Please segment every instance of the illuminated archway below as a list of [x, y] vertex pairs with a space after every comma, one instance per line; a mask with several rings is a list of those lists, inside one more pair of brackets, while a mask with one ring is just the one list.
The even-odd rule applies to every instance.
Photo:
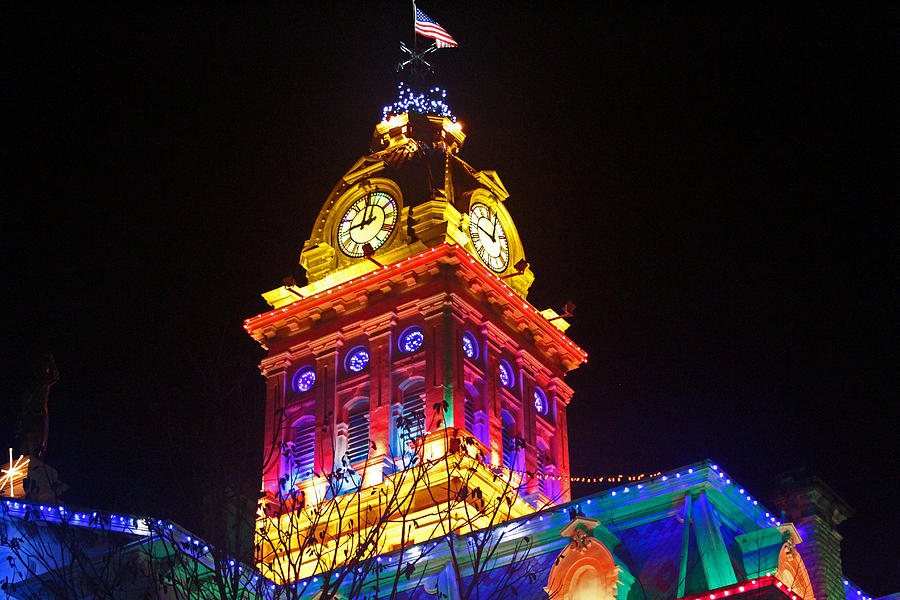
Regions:
[[561, 531], [561, 535], [572, 538], [570, 543], [561, 551], [550, 572], [545, 590], [551, 598], [563, 600], [614, 600], [616, 597], [619, 569], [615, 564], [611, 553], [605, 545], [590, 534], [597, 521], [581, 518], [574, 521]]
[[815, 600], [814, 594], [810, 578], [804, 563], [798, 551], [794, 548], [792, 543], [788, 542], [783, 545], [779, 554], [776, 576], [780, 581], [786, 585], [798, 596], [806, 600]]

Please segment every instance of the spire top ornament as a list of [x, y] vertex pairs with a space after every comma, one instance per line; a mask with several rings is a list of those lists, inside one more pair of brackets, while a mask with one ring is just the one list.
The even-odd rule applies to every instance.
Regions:
[[422, 65], [430, 73], [434, 72], [431, 64], [425, 60], [424, 56], [437, 50], [437, 45], [433, 44], [426, 49], [420, 52], [411, 50], [402, 42], [400, 42], [401, 51], [409, 56], [397, 64], [397, 72], [401, 71], [409, 66], [414, 70], [417, 65]]
[[[435, 75], [434, 69], [426, 57], [440, 48], [458, 47], [457, 42], [440, 25], [417, 8], [413, 0], [414, 28], [412, 50], [401, 40], [400, 49], [404, 54], [403, 58], [397, 65], [396, 70], [400, 72], [408, 69], [407, 76], [408, 85], [402, 81], [398, 84], [398, 93], [396, 101], [383, 108], [382, 122], [387, 121], [391, 116], [408, 113], [445, 117], [455, 123], [456, 119], [446, 102], [446, 91], [439, 87], [426, 85], [426, 79]], [[434, 43], [422, 51], [417, 50], [417, 35], [434, 39]]]

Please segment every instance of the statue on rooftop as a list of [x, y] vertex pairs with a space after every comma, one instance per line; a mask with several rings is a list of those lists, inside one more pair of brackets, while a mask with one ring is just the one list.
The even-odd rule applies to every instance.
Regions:
[[18, 422], [16, 435], [18, 448], [21, 455], [42, 457], [46, 450], [49, 431], [49, 421], [48, 404], [50, 388], [59, 380], [59, 372], [53, 355], [49, 352], [44, 352], [34, 363], [30, 380], [25, 390]]

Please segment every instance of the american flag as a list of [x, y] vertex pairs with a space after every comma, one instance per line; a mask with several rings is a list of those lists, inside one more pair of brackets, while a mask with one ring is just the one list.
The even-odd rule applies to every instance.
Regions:
[[437, 48], [457, 47], [458, 43], [436, 22], [419, 9], [415, 8], [415, 33], [434, 39]]

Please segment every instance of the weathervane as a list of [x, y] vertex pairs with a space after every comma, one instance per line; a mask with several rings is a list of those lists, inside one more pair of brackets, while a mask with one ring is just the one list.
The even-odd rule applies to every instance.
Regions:
[[[409, 49], [402, 41], [400, 45], [401, 50], [410, 56], [398, 64], [397, 69], [399, 71], [412, 64], [414, 70], [415, 65], [420, 64], [433, 73], [431, 65], [424, 57], [439, 48], [449, 48], [459, 46], [454, 38], [442, 27], [418, 8], [413, 0], [412, 4], [414, 19], [413, 48]], [[416, 46], [416, 35], [420, 35], [433, 39], [434, 43], [426, 49], [419, 52]]]
[[[458, 43], [440, 25], [417, 8], [413, 1], [414, 27], [412, 49], [400, 41], [400, 49], [405, 55], [403, 60], [397, 64], [397, 72], [409, 67], [410, 87], [402, 82], [398, 85], [398, 96], [396, 102], [383, 108], [383, 121], [393, 115], [414, 112], [421, 114], [439, 115], [448, 118], [452, 121], [456, 120], [446, 102], [446, 92], [438, 87], [432, 87], [425, 92], [425, 73], [434, 74], [434, 69], [425, 57], [438, 49], [457, 47]], [[429, 47], [421, 51], [417, 49], [416, 42], [418, 34], [435, 40]]]
[[409, 57], [397, 64], [397, 71], [401, 71], [409, 65], [420, 64], [427, 68], [428, 71], [433, 72], [433, 69], [430, 63], [424, 59], [424, 56], [437, 50], [437, 44], [433, 44], [426, 49], [420, 52], [414, 50], [410, 50], [403, 42], [400, 42], [400, 47], [402, 51], [409, 55]]

